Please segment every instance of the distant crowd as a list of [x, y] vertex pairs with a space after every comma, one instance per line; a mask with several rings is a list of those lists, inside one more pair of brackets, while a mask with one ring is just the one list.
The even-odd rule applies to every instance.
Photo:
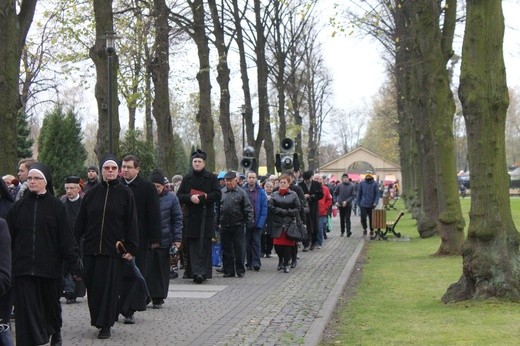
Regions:
[[77, 303], [77, 298], [87, 296], [91, 326], [98, 327], [98, 339], [110, 339], [112, 326], [122, 315], [124, 324], [136, 324], [135, 312], [161, 308], [167, 297], [170, 281], [183, 269], [183, 278], [190, 279], [196, 284], [202, 284], [213, 277], [213, 269], [222, 276], [244, 278], [248, 271], [261, 271], [263, 258], [270, 258], [275, 253], [278, 258], [277, 271], [288, 273], [298, 266], [298, 251], [320, 251], [332, 227], [331, 217], [339, 211], [341, 237], [352, 236], [351, 214], [360, 215], [364, 236], [373, 236], [372, 213], [381, 196], [380, 186], [369, 170], [361, 182], [353, 183], [345, 172], [337, 182], [312, 171], [290, 171], [275, 175], [260, 176], [252, 170], [242, 174], [231, 170], [214, 173], [205, 170], [206, 153], [199, 149], [191, 154], [192, 170], [184, 176], [176, 175], [169, 181], [160, 170], [156, 170], [148, 177], [141, 176], [139, 158], [130, 154], [120, 160], [112, 155], [105, 156], [98, 166], [88, 167], [86, 181], [75, 175], [67, 177], [62, 183], [66, 193], [62, 196], [54, 196], [52, 174], [46, 165], [33, 159], [20, 160], [17, 178], [6, 174], [0, 181], [0, 321], [7, 326], [14, 318], [16, 345], [62, 345], [61, 297], [67, 305]]

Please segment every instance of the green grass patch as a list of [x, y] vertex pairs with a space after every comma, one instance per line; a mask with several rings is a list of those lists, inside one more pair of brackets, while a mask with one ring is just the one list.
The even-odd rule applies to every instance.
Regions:
[[[395, 230], [412, 239], [408, 242], [400, 241], [373, 241], [367, 244], [367, 259], [362, 271], [362, 277], [354, 297], [338, 311], [339, 323], [335, 324], [334, 339], [325, 341], [322, 345], [516, 345], [520, 344], [520, 304], [493, 301], [479, 302], [465, 302], [447, 305], [441, 302], [441, 298], [450, 284], [459, 280], [462, 270], [462, 260], [461, 256], [451, 257], [440, 257], [432, 256], [437, 250], [440, 244], [440, 238], [420, 239], [416, 229], [415, 222], [407, 212], [397, 226]], [[520, 198], [511, 198], [511, 205], [513, 217], [516, 225], [520, 225]], [[470, 198], [462, 200], [463, 211], [468, 225]], [[387, 220], [394, 220], [398, 211], [390, 211], [387, 216]], [[404, 208], [402, 202], [398, 200], [396, 207]]]

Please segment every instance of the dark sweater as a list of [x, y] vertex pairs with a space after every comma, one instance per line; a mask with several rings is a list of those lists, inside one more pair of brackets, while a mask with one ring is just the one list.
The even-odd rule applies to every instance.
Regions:
[[84, 196], [76, 220], [74, 232], [77, 240], [84, 236], [84, 255], [94, 255], [101, 254], [116, 257], [122, 257], [117, 251], [115, 246], [117, 241], [123, 241], [128, 252], [134, 255], [137, 253], [138, 245], [137, 216], [132, 191], [117, 180], [108, 182], [103, 182], [96, 185]]
[[64, 260], [72, 266], [78, 262], [79, 256], [78, 247], [73, 235], [65, 206], [59, 199], [47, 193], [39, 195], [29, 192], [27, 196], [15, 202], [9, 211], [6, 219], [11, 234], [13, 263], [12, 273], [14, 277], [25, 275], [53, 278], [61, 278], [62, 266]]

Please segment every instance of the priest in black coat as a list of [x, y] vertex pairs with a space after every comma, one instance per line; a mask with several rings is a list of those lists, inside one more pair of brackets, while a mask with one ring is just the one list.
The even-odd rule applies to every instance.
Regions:
[[[153, 262], [149, 259], [153, 258], [152, 252], [159, 248], [162, 234], [161, 229], [161, 219], [159, 198], [154, 184], [140, 175], [140, 160], [134, 155], [126, 155], [122, 161], [122, 183], [130, 188], [133, 193], [136, 207], [139, 238], [139, 247], [135, 257], [136, 264], [142, 275], [148, 280], [155, 280], [147, 274]], [[125, 317], [124, 324], [135, 324], [134, 312], [146, 310], [147, 299], [144, 299], [140, 293], [136, 295], [137, 290], [131, 286], [140, 285], [132, 273], [126, 270], [123, 281], [123, 288], [120, 300], [120, 308], [121, 312]]]
[[221, 189], [216, 175], [205, 170], [206, 153], [199, 149], [192, 154], [192, 171], [186, 175], [181, 184], [177, 193], [180, 202], [184, 207], [184, 215], [185, 223], [183, 236], [183, 240], [188, 251], [188, 264], [187, 268], [188, 276], [192, 276], [195, 283], [200, 283], [212, 277], [212, 240], [215, 230], [215, 203], [219, 203], [221, 198]]

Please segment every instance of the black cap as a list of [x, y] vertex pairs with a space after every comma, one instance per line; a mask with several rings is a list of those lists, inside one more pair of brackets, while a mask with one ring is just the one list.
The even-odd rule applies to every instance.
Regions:
[[66, 184], [69, 183], [79, 184], [80, 182], [80, 177], [74, 176], [70, 176], [66, 178], [65, 181]]
[[99, 169], [95, 166], [91, 165], [93, 166], [89, 166], [87, 170], [87, 172], [92, 170], [96, 172], [98, 175], [99, 173]]
[[158, 169], [155, 169], [151, 174], [149, 178], [151, 182], [165, 185], [165, 177], [163, 173]]
[[304, 172], [303, 173], [303, 179], [305, 180], [309, 180], [311, 179], [313, 175], [313, 171], [312, 170], [308, 170]]
[[100, 168], [102, 169], [104, 164], [108, 161], [114, 161], [119, 168], [119, 166], [118, 159], [112, 154], [108, 154], [101, 159], [100, 164]]
[[200, 149], [198, 149], [191, 154], [191, 158], [192, 160], [196, 158], [201, 158], [202, 160], [206, 160], [207, 156], [207, 154], [203, 151]]
[[237, 177], [236, 172], [232, 171], [229, 171], [224, 175], [224, 179], [232, 179]]

